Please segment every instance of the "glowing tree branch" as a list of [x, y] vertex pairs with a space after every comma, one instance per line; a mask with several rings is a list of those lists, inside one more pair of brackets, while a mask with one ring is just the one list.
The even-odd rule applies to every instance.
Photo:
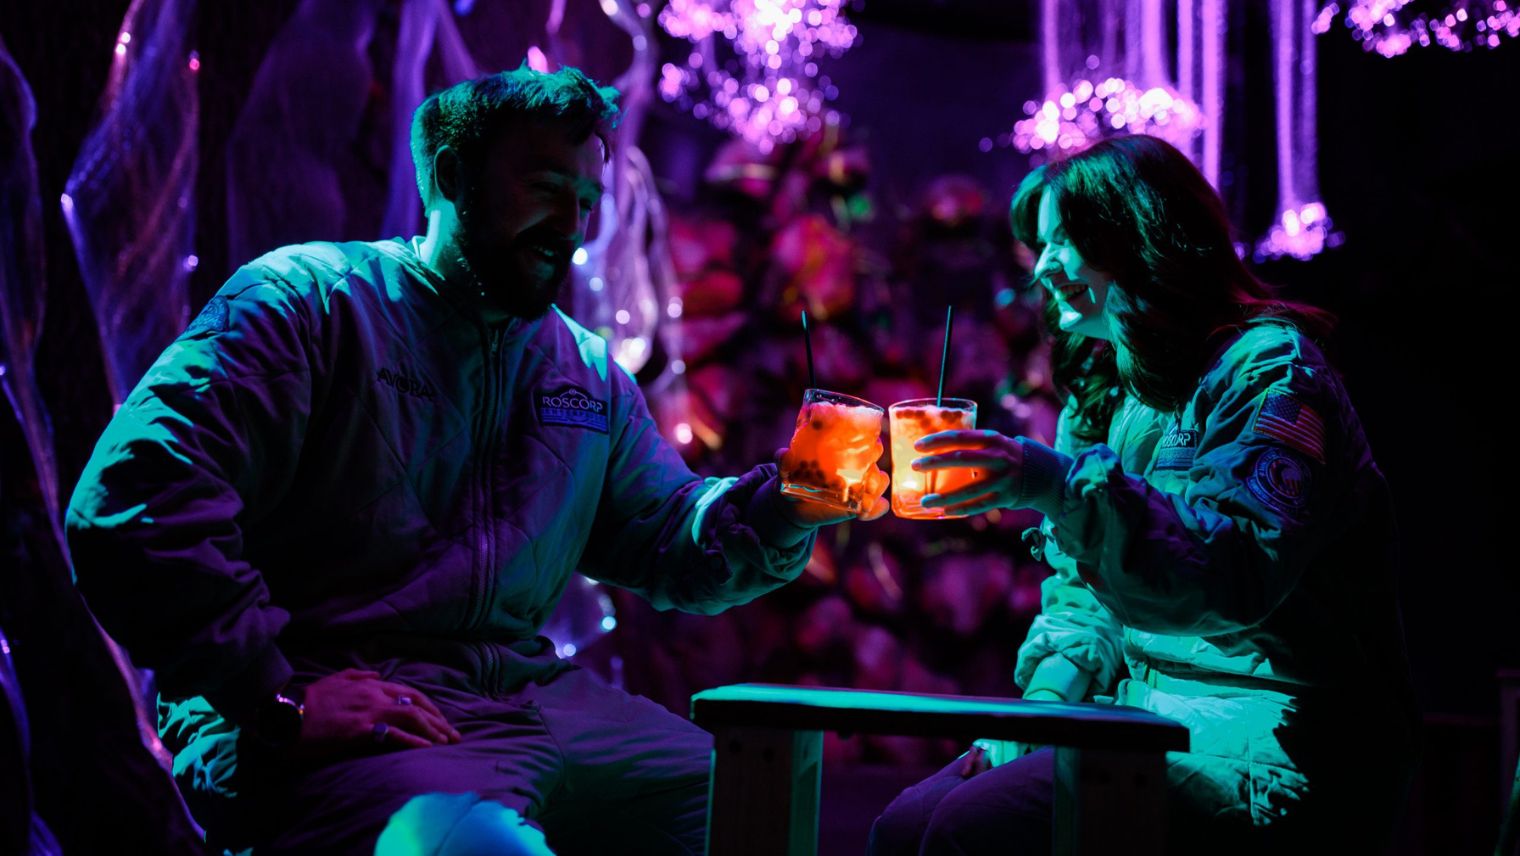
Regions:
[[43, 231], [36, 162], [30, 140], [36, 117], [36, 103], [25, 77], [0, 40], [0, 156], [0, 245], [7, 249], [0, 257], [0, 387], [14, 412], [29, 451], [54, 538], [62, 551], [66, 549], [61, 526], [61, 509], [55, 451], [49, 417], [34, 372], [35, 347], [42, 328], [47, 291], [44, 270]]
[[200, 60], [186, 44], [196, 5], [194, 0], [134, 0], [118, 34], [98, 122], [86, 139], [67, 181], [61, 203], [100, 334], [110, 392], [119, 403], [162, 350], [188, 323], [188, 279], [198, 260], [192, 251], [194, 231], [193, 204], [197, 167], [198, 97], [195, 82]]

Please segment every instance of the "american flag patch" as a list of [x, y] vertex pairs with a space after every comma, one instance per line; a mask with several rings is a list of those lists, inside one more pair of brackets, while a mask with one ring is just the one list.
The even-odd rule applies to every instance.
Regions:
[[1311, 457], [1319, 463], [1324, 464], [1324, 422], [1313, 408], [1287, 393], [1268, 392], [1256, 413], [1253, 429], [1256, 433], [1275, 439]]

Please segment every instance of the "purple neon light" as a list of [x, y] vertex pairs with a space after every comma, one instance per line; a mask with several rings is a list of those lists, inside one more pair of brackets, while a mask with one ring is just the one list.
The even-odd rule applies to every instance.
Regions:
[[1164, 20], [1161, 0], [1143, 0], [1140, 32], [1142, 36], [1141, 79], [1150, 82], [1162, 81], [1168, 79], [1165, 67], [1167, 49], [1164, 31]]
[[1295, 0], [1272, 0], [1272, 33], [1274, 45], [1274, 75], [1276, 94], [1275, 106], [1277, 154], [1281, 209], [1295, 209], [1301, 202], [1296, 193], [1297, 175], [1294, 169], [1295, 128], [1297, 117], [1294, 107], [1294, 99], [1300, 97], [1313, 97], [1313, 93], [1301, 91], [1302, 80], [1294, 71], [1297, 43], [1293, 33]]
[[1277, 220], [1255, 247], [1256, 260], [1288, 256], [1304, 260], [1340, 242], [1320, 197], [1317, 183], [1316, 80], [1315, 46], [1311, 23], [1315, 15], [1314, 0], [1272, 0], [1271, 25], [1274, 50], [1275, 109], [1279, 198]]
[[1224, 0], [1202, 0], [1200, 22], [1201, 26], [1200, 39], [1202, 74], [1201, 110], [1210, 120], [1203, 126], [1202, 141], [1202, 172], [1217, 189], [1219, 182], [1223, 137], [1225, 105], [1223, 80], [1227, 19], [1224, 13]]

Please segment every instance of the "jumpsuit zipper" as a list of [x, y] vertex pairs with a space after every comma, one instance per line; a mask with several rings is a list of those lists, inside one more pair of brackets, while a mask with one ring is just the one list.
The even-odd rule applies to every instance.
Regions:
[[492, 534], [494, 530], [492, 507], [493, 452], [497, 433], [499, 400], [498, 390], [499, 354], [503, 331], [494, 328], [489, 333], [486, 361], [484, 401], [481, 430], [477, 445], [477, 472], [479, 476], [479, 516], [477, 560], [481, 568], [481, 578], [476, 590], [476, 602], [466, 628], [473, 631], [483, 626], [489, 616], [495, 566]]

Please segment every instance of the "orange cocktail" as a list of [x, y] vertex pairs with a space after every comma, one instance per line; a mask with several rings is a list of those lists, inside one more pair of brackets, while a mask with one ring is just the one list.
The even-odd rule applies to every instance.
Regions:
[[807, 389], [797, 420], [794, 435], [780, 465], [781, 489], [783, 493], [812, 500], [856, 514], [862, 513], [874, 503], [875, 495], [867, 496], [867, 476], [880, 455], [880, 438], [885, 410], [880, 406], [848, 395], [817, 389]]
[[938, 519], [967, 516], [960, 514], [949, 514], [942, 508], [924, 508], [921, 503], [925, 494], [944, 494], [971, 484], [979, 477], [979, 471], [971, 468], [956, 468], [917, 472], [910, 465], [925, 454], [914, 449], [915, 442], [925, 436], [947, 430], [975, 428], [976, 403], [967, 399], [943, 398], [937, 406], [935, 398], [922, 398], [895, 403], [889, 407], [892, 462], [891, 507], [895, 516], [913, 519]]

